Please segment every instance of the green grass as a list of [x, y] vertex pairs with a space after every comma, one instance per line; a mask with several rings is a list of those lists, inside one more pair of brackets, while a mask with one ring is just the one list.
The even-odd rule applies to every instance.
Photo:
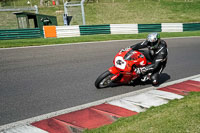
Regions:
[[[130, 2], [127, 0], [114, 0], [99, 0], [99, 3], [93, 2], [85, 3], [85, 11], [86, 23], [87, 25], [104, 24], [128, 24], [128, 23], [132, 24], [136, 23], [138, 24], [161, 23], [175, 23], [200, 22], [200, 13], [199, 9], [200, 5], [200, 0], [193, 0], [193, 2], [185, 2], [185, 0], [176, 0], [176, 2], [173, 0], [160, 0], [146, 0], [146, 2], [143, 0], [130, 0]], [[44, 14], [57, 16], [58, 25], [63, 25], [63, 14], [64, 12], [63, 5], [58, 6], [39, 7], [39, 13]], [[9, 20], [4, 17], [0, 17], [0, 21], [4, 23], [1, 24], [7, 24], [8, 21], [11, 25], [16, 25], [16, 20]], [[26, 6], [26, 0], [19, 0], [14, 5], [22, 5]], [[33, 4], [39, 4], [39, 0], [32, 0]], [[78, 24], [77, 21], [73, 21], [72, 24]], [[12, 23], [9, 21], [15, 21]], [[10, 28], [13, 26], [8, 26]]]
[[[183, 2], [175, 2], [172, 0], [161, 0], [161, 2], [158, 2], [158, 0], [146, 0], [146, 3], [142, 0], [130, 0], [130, 2], [127, 1], [129, 0], [115, 0], [115, 2], [112, 2], [112, 0], [103, 1], [99, 0], [101, 1], [98, 3], [91, 3], [85, 4], [85, 11], [86, 23], [87, 25], [104, 24], [132, 24], [136, 23], [138, 24], [161, 23], [174, 23], [179, 22], [177, 23], [192, 22], [200, 22], [200, 13], [199, 9], [200, 5], [200, 0], [193, 0], [193, 2], [184, 2], [184, 0], [181, 1]], [[63, 25], [63, 19], [62, 17], [64, 10], [62, 6], [57, 6], [59, 7], [53, 7], [45, 8], [47, 7], [42, 7], [39, 9], [40, 13], [52, 15], [56, 15], [58, 20], [58, 25]], [[72, 24], [78, 24], [73, 22], [72, 22]]]
[[86, 12], [86, 20], [87, 24], [110, 24], [115, 23], [113, 24], [130, 23], [138, 23], [142, 24], [149, 23], [156, 23], [183, 22], [199, 22], [200, 18], [200, 14], [199, 9], [200, 5], [200, 1], [195, 0], [192, 2], [175, 2], [172, 0], [161, 0], [161, 2], [158, 2], [158, 0], [146, 0], [146, 2], [143, 2], [143, 0], [132, 0], [128, 3], [127, 0], [120, 1], [118, 0], [118, 2], [112, 3], [113, 2], [107, 3], [92, 3], [85, 6]]
[[[59, 38], [50, 38], [46, 39], [42, 38], [34, 39], [27, 39], [9, 40], [1, 40], [0, 43], [0, 48], [18, 47], [31, 46], [47, 45], [62, 44], [70, 43], [87, 42], [101, 41], [116, 40], [134, 39], [145, 39], [148, 33], [139, 33], [141, 34], [137, 34], [119, 35], [110, 35], [112, 34], [106, 35], [90, 35], [77, 37]], [[200, 31], [192, 31], [194, 32], [189, 32], [171, 33], [159, 33], [161, 34], [161, 38], [170, 37], [177, 37], [194, 36], [200, 36]]]
[[157, 107], [153, 107], [149, 109], [145, 112], [126, 118], [122, 118], [110, 125], [105, 126], [97, 129], [84, 131], [86, 132], [84, 133], [199, 133], [200, 131], [200, 92], [192, 93], [189, 95], [180, 100], [175, 100], [171, 101], [167, 104]]

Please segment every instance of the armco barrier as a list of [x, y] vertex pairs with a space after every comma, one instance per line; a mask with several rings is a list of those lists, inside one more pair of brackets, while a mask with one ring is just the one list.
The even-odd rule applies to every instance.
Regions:
[[56, 32], [57, 38], [66, 37], [71, 37], [80, 36], [80, 33], [79, 26], [56, 26]]
[[57, 31], [56, 30], [56, 26], [43, 26], [44, 32], [45, 39], [46, 38], [58, 37], [56, 35]]
[[183, 24], [181, 23], [162, 23], [162, 32], [183, 32]]
[[[54, 31], [56, 35], [56, 37], [60, 38], [61, 37], [74, 37], [84, 35], [104, 34], [135, 34], [147, 32], [176, 32], [193, 31], [200, 30], [200, 23], [162, 23], [160, 24], [119, 24], [101, 25], [91, 25], [73, 26], [55, 26], [56, 31]], [[45, 32], [45, 38], [47, 38], [50, 36], [46, 36], [47, 31], [43, 31]]]
[[39, 28], [35, 28], [33, 29], [20, 29], [4, 30], [0, 30], [0, 40], [6, 40], [15, 39], [19, 39], [34, 38], [38, 38], [43, 37], [43, 34], [42, 30], [41, 32]]
[[139, 33], [148, 32], [161, 32], [161, 24], [138, 24], [138, 27]]
[[200, 23], [184, 23], [183, 26], [183, 31], [193, 31], [200, 30]]
[[112, 34], [138, 34], [138, 24], [110, 24], [111, 35]]
[[59, 38], [64, 37], [75, 37], [83, 35], [107, 34], [136, 34], [146, 32], [178, 32], [191, 31], [195, 31], [200, 30], [200, 23], [164, 23], [160, 24], [119, 24], [99, 25], [86, 25], [78, 26], [80, 25], [74, 26], [44, 26], [44, 31], [42, 31], [38, 28], [30, 29], [22, 29], [4, 30], [0, 30], [0, 40], [18, 39], [33, 38], [38, 38], [43, 37], [43, 33], [45, 38], [50, 38], [55, 37]]
[[110, 25], [82, 25], [84, 26], [79, 26], [80, 30], [80, 34], [83, 35], [87, 35], [102, 34], [110, 34], [111, 33], [110, 30]]

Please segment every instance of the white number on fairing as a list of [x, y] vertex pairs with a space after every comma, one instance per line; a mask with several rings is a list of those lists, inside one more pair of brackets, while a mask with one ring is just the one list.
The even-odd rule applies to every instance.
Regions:
[[124, 57], [118, 56], [115, 58], [115, 66], [120, 69], [125, 69], [126, 65], [126, 63], [123, 58]]

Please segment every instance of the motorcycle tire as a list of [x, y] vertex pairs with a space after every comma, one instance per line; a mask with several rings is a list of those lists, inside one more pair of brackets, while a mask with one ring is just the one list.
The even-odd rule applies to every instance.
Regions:
[[108, 71], [106, 71], [103, 73], [96, 79], [95, 84], [96, 88], [99, 89], [105, 88], [110, 86], [112, 83], [111, 79], [113, 76], [112, 72], [111, 74], [110, 71], [106, 70]]

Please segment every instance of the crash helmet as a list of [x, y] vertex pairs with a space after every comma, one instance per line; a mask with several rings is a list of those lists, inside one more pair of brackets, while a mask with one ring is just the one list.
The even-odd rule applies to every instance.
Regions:
[[150, 33], [149, 35], [148, 33], [147, 40], [148, 41], [150, 46], [152, 49], [156, 49], [158, 47], [159, 43], [158, 41], [160, 40], [160, 34], [158, 33]]

